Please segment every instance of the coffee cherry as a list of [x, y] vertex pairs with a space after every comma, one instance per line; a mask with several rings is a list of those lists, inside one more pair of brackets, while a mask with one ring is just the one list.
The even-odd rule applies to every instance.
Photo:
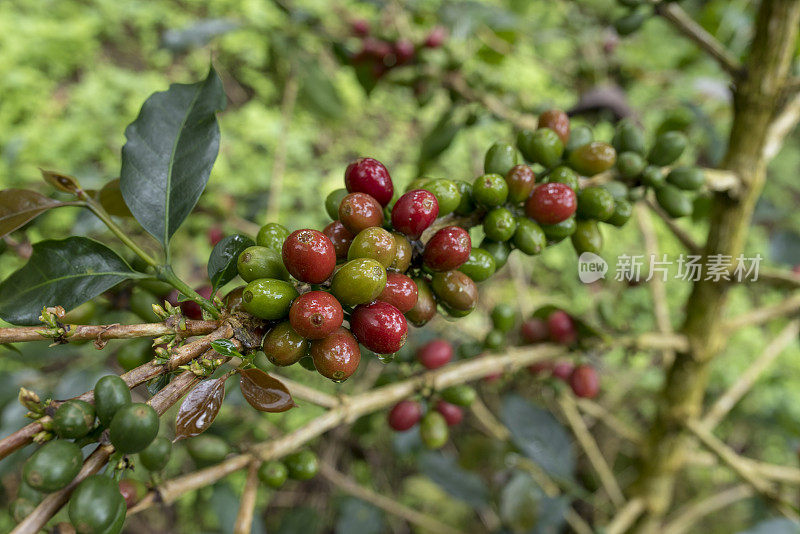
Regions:
[[330, 289], [342, 305], [352, 306], [373, 301], [383, 290], [386, 284], [387, 276], [386, 269], [375, 260], [366, 258], [359, 258], [350, 261], [341, 267], [334, 275]]
[[296, 333], [307, 339], [322, 339], [342, 325], [343, 319], [343, 310], [340, 304], [332, 294], [322, 291], [311, 291], [298, 296], [292, 304], [289, 313], [289, 322]]
[[288, 468], [282, 463], [277, 461], [263, 462], [258, 470], [257, 475], [262, 482], [270, 488], [277, 489], [283, 486], [288, 476]]
[[565, 382], [568, 382], [574, 368], [574, 366], [571, 362], [567, 361], [559, 361], [554, 364], [552, 368], [552, 376]]
[[312, 341], [310, 352], [315, 367], [319, 373], [327, 378], [340, 382], [350, 377], [356, 370], [360, 362], [360, 350], [356, 339], [346, 328], [340, 327], [324, 339]]
[[495, 143], [490, 147], [485, 156], [484, 165], [484, 174], [497, 174], [505, 176], [512, 168], [519, 163], [516, 149], [510, 145], [502, 143]]
[[569, 378], [569, 384], [572, 389], [574, 394], [578, 397], [585, 398], [593, 398], [597, 396], [600, 388], [598, 376], [596, 370], [590, 365], [582, 364], [575, 367], [572, 371]]
[[94, 390], [94, 401], [96, 414], [102, 426], [108, 426], [116, 412], [122, 407], [131, 403], [131, 394], [129, 388], [123, 379], [116, 375], [108, 375], [99, 379], [95, 385]]
[[540, 224], [553, 225], [561, 222], [572, 216], [577, 208], [577, 197], [575, 192], [565, 184], [557, 183], [545, 183], [536, 187], [526, 203], [525, 208], [526, 214]]
[[552, 372], [554, 364], [550, 361], [542, 361], [528, 366], [528, 370], [530, 374], [534, 376], [550, 372]]
[[512, 238], [512, 242], [516, 248], [527, 255], [535, 255], [540, 253], [547, 245], [547, 239], [545, 233], [537, 223], [526, 217], [517, 217], [517, 227]]
[[112, 478], [102, 475], [93, 475], [88, 477], [80, 483], [70, 497], [68, 509], [68, 514], [71, 522], [78, 533], [95, 534], [110, 532], [121, 512], [124, 518], [126, 507], [125, 501], [119, 490], [118, 483]]
[[570, 187], [572, 190], [577, 192], [579, 185], [579, 180], [577, 174], [571, 169], [564, 165], [560, 165], [552, 170], [546, 176], [545, 182], [550, 183], [562, 183]]
[[282, 319], [287, 316], [292, 302], [299, 294], [293, 285], [286, 281], [273, 279], [259, 279], [251, 282], [246, 286], [243, 292], [243, 307], [249, 313], [263, 319], [272, 320]]
[[632, 204], [626, 200], [617, 200], [615, 203], [615, 207], [613, 215], [604, 222], [619, 227], [625, 225], [632, 215]]
[[378, 354], [392, 354], [398, 351], [405, 343], [408, 329], [406, 319], [397, 308], [386, 302], [377, 301], [370, 304], [357, 306], [350, 317], [350, 326], [353, 334], [360, 343], [370, 350]]
[[464, 216], [471, 214], [475, 210], [475, 206], [472, 195], [472, 184], [462, 180], [457, 180], [454, 182], [459, 190], [461, 200], [455, 211], [456, 214]]
[[506, 347], [506, 335], [498, 329], [493, 329], [489, 331], [484, 339], [483, 345], [485, 349], [492, 351], [498, 351]]
[[487, 213], [483, 222], [483, 227], [486, 237], [495, 241], [508, 241], [513, 236], [517, 226], [517, 221], [511, 211], [505, 208], [495, 208]]
[[392, 235], [395, 241], [395, 256], [389, 268], [398, 272], [403, 273], [410, 267], [413, 256], [413, 249], [408, 239], [400, 233], [392, 232]]
[[9, 505], [9, 510], [11, 517], [16, 523], [20, 523], [36, 509], [36, 504], [25, 498], [15, 498]]
[[442, 26], [435, 26], [426, 37], [424, 42], [424, 46], [428, 48], [437, 48], [443, 45], [447, 37], [448, 32], [446, 28]]
[[496, 269], [501, 269], [506, 263], [512, 247], [506, 242], [498, 242], [487, 239], [484, 239], [481, 243], [480, 248], [487, 252], [494, 260]]
[[307, 355], [310, 347], [310, 342], [293, 329], [289, 321], [285, 321], [280, 323], [270, 330], [265, 337], [262, 344], [262, 349], [268, 360], [275, 365], [282, 366], [288, 366], [298, 362], [302, 358]]
[[109, 439], [117, 450], [124, 453], [136, 453], [146, 448], [155, 438], [158, 432], [159, 424], [159, 418], [157, 413], [150, 405], [142, 403], [133, 403], [120, 408], [114, 416], [109, 427]]
[[612, 180], [601, 185], [602, 188], [607, 190], [611, 194], [615, 201], [624, 200], [628, 199], [629, 190], [628, 186], [624, 183], [616, 180]]
[[682, 133], [677, 131], [668, 131], [658, 136], [647, 157], [648, 162], [652, 165], [659, 166], [666, 166], [671, 164], [679, 158], [685, 149], [688, 143], [686, 136]]
[[418, 288], [411, 278], [403, 274], [390, 272], [387, 275], [386, 285], [377, 299], [395, 306], [401, 313], [406, 313], [413, 309], [418, 299]]
[[330, 277], [336, 267], [336, 254], [334, 246], [330, 239], [323, 233], [313, 229], [303, 229], [293, 232], [285, 241], [282, 248], [283, 262], [290, 274], [298, 280], [313, 284], [320, 284]]
[[233, 312], [244, 311], [242, 297], [243, 299], [243, 293], [246, 286], [240, 286], [235, 288], [226, 294], [223, 298], [223, 303], [226, 308]]
[[629, 152], [636, 153], [643, 156], [645, 153], [645, 144], [644, 137], [641, 131], [633, 122], [628, 119], [623, 119], [618, 125], [612, 140], [612, 145], [618, 153]]
[[417, 303], [405, 314], [407, 319], [415, 326], [420, 327], [424, 325], [434, 317], [436, 313], [436, 302], [431, 288], [428, 282], [423, 278], [415, 278], [413, 280], [417, 287], [418, 293]]
[[220, 463], [230, 453], [230, 448], [227, 442], [222, 438], [218, 436], [206, 433], [192, 438], [186, 441], [187, 452], [197, 466], [201, 468]]
[[599, 255], [602, 249], [603, 243], [603, 236], [596, 221], [590, 220], [582, 220], [576, 222], [576, 231], [572, 234], [571, 239], [574, 249], [579, 256], [585, 252], [590, 252]]
[[433, 222], [437, 218], [439, 211], [438, 203], [435, 195], [428, 191], [421, 189], [414, 189], [401, 196], [392, 208], [391, 221], [394, 229], [406, 235], [410, 239], [418, 239], [422, 234]]
[[129, 371], [137, 367], [146, 363], [152, 359], [152, 348], [149, 342], [142, 344], [132, 343], [128, 342], [119, 349], [116, 355], [117, 362], [124, 370]]
[[500, 174], [486, 174], [475, 179], [472, 185], [472, 193], [474, 201], [479, 205], [488, 208], [499, 206], [505, 203], [509, 194], [509, 188], [505, 179]]
[[555, 132], [563, 143], [566, 144], [570, 136], [570, 121], [568, 116], [564, 111], [556, 109], [552, 109], [546, 111], [539, 115], [537, 128], [547, 128]]
[[575, 324], [569, 314], [561, 310], [557, 310], [550, 314], [547, 320], [548, 329], [550, 334], [550, 339], [554, 342], [565, 345], [572, 345], [577, 339], [577, 332]]
[[568, 161], [569, 165], [578, 173], [585, 176], [592, 176], [610, 169], [614, 164], [616, 160], [616, 152], [612, 146], [606, 143], [600, 142], [591, 142], [576, 149], [569, 154]]
[[553, 225], [546, 225], [542, 224], [541, 227], [545, 234], [549, 242], [558, 242], [575, 233], [577, 227], [575, 217], [571, 217], [561, 222]]
[[56, 491], [65, 487], [73, 480], [80, 470], [83, 462], [83, 458], [80, 448], [72, 442], [58, 439], [46, 443], [33, 453], [23, 466], [22, 478], [27, 485], [36, 490], [48, 493]]
[[634, 152], [623, 152], [618, 155], [616, 163], [616, 167], [620, 177], [627, 180], [631, 180], [639, 176], [644, 169], [646, 165], [644, 158], [639, 154]]
[[508, 186], [508, 201], [515, 203], [523, 202], [527, 199], [535, 186], [535, 175], [533, 169], [527, 165], [516, 165], [509, 170], [505, 175], [505, 180]]
[[156, 437], [148, 446], [139, 453], [139, 458], [143, 466], [150, 471], [155, 472], [161, 471], [167, 464], [170, 458], [172, 450], [172, 442], [168, 439], [164, 437]]
[[340, 221], [336, 220], [327, 225], [324, 229], [323, 232], [330, 240], [334, 247], [334, 249], [337, 260], [346, 259], [349, 249], [354, 238], [353, 234], [348, 230], [344, 226]]
[[463, 409], [460, 407], [442, 400], [438, 400], [435, 406], [435, 410], [443, 416], [448, 426], [454, 426], [459, 424], [462, 422], [464, 415]]
[[337, 221], [339, 217], [339, 208], [342, 201], [348, 194], [347, 189], [337, 189], [328, 194], [325, 201], [325, 209], [330, 218]]
[[432, 280], [432, 289], [438, 300], [444, 304], [457, 311], [471, 311], [477, 303], [478, 295], [478, 291], [474, 281], [461, 271], [451, 270], [452, 271], [440, 272], [435, 274]]
[[583, 125], [579, 125], [571, 129], [569, 140], [565, 145], [565, 154], [568, 155], [580, 147], [589, 144], [593, 139], [593, 135], [592, 130], [587, 126]]
[[[187, 318], [199, 320], [203, 318], [203, 311], [200, 305], [191, 300], [188, 300], [178, 303], [183, 315]], [[202, 297], [207, 299], [211, 297], [212, 291], [211, 286], [201, 286], [194, 289]]]
[[60, 437], [69, 439], [82, 437], [89, 433], [94, 426], [95, 416], [95, 409], [93, 405], [81, 400], [70, 400], [58, 407], [53, 417], [53, 431]]
[[467, 231], [457, 226], [449, 226], [437, 231], [426, 245], [423, 254], [423, 262], [429, 268], [435, 271], [446, 271], [455, 269], [468, 260], [471, 247], [471, 240]]
[[396, 240], [389, 231], [379, 227], [372, 227], [361, 231], [353, 240], [348, 252], [347, 260], [352, 260], [358, 258], [370, 258], [375, 260], [385, 267], [389, 267], [392, 263], [395, 257], [396, 251]]
[[693, 208], [691, 200], [688, 195], [679, 189], [669, 184], [665, 184], [656, 190], [656, 199], [658, 203], [670, 217], [677, 218], [691, 214]]
[[471, 314], [474, 308], [463, 310], [459, 310], [454, 308], [445, 302], [440, 302], [441, 308], [448, 317], [451, 317], [456, 319], [465, 317], [470, 314]]
[[526, 130], [520, 131], [517, 138], [517, 146], [525, 158], [529, 161], [540, 164], [546, 168], [551, 168], [557, 165], [561, 160], [564, 150], [564, 143], [556, 132], [548, 128], [541, 128], [534, 131]]
[[487, 279], [493, 275], [496, 269], [494, 258], [486, 251], [481, 248], [475, 247], [471, 248], [468, 260], [457, 269], [468, 275], [474, 282], [481, 282]]
[[403, 400], [394, 405], [388, 415], [388, 423], [391, 428], [396, 431], [402, 432], [410, 429], [419, 422], [422, 416], [422, 409], [420, 405], [417, 401], [409, 400]]
[[588, 187], [579, 191], [577, 196], [578, 200], [577, 215], [582, 218], [604, 221], [613, 215], [615, 204], [614, 199], [609, 191], [601, 187]]
[[378, 201], [368, 194], [362, 193], [349, 193], [341, 202], [338, 213], [338, 218], [349, 231], [355, 235], [366, 228], [378, 226], [382, 226], [384, 218], [382, 207]]
[[400, 39], [394, 43], [394, 51], [397, 61], [397, 65], [403, 65], [412, 61], [416, 52], [414, 44], [410, 40], [404, 39]]
[[438, 214], [439, 218], [452, 212], [459, 207], [461, 200], [461, 193], [456, 183], [450, 180], [440, 179], [435, 180], [430, 180], [421, 188], [432, 193], [436, 198], [439, 210]]
[[[147, 489], [143, 483], [134, 479], [127, 478], [119, 481], [118, 484], [118, 490], [125, 502], [126, 508], [131, 508], [146, 494]], [[112, 530], [108, 530], [104, 532], [116, 532]], [[58, 529], [54, 532], [60, 532]]]
[[475, 389], [468, 385], [464, 384], [459, 384], [461, 385], [452, 386], [445, 389], [440, 392], [442, 399], [457, 406], [468, 407], [473, 403], [477, 396]]
[[495, 306], [492, 310], [490, 316], [493, 325], [495, 329], [503, 333], [507, 333], [511, 331], [515, 325], [517, 316], [516, 310], [508, 304], [502, 303]]
[[369, 22], [363, 19], [357, 19], [350, 22], [350, 24], [352, 33], [357, 37], [366, 37], [370, 33], [370, 29]]
[[520, 334], [524, 342], [530, 344], [542, 343], [549, 339], [549, 329], [546, 322], [544, 320], [536, 318], [530, 318], [523, 322], [520, 328]]
[[445, 445], [449, 436], [448, 425], [443, 415], [436, 411], [429, 411], [422, 419], [420, 423], [420, 437], [425, 447], [432, 450], [439, 449]]
[[222, 229], [218, 226], [213, 226], [207, 230], [207, 235], [209, 244], [213, 247], [224, 237], [224, 233]]
[[280, 253], [284, 242], [290, 233], [284, 226], [277, 223], [268, 223], [261, 227], [256, 237], [256, 244], [259, 246], [270, 248]]
[[641, 184], [657, 189], [664, 185], [666, 180], [666, 176], [660, 167], [656, 166], [648, 166], [641, 172]]
[[301, 450], [286, 456], [284, 463], [287, 469], [288, 476], [293, 479], [302, 481], [309, 480], [315, 476], [318, 470], [318, 460], [316, 455], [310, 450]]
[[427, 343], [417, 350], [416, 357], [421, 364], [428, 369], [435, 369], [444, 366], [452, 360], [453, 356], [453, 348], [451, 344], [445, 340], [441, 339], [437, 339]]
[[261, 278], [272, 278], [285, 280], [289, 280], [289, 274], [283, 263], [280, 253], [273, 249], [261, 246], [253, 246], [245, 249], [239, 256], [237, 260], [237, 266], [240, 277], [245, 281], [248, 282]]
[[705, 183], [705, 178], [702, 170], [695, 167], [677, 167], [672, 169], [666, 177], [666, 181], [677, 188], [690, 191], [698, 190]]
[[385, 206], [391, 201], [394, 191], [393, 183], [386, 167], [380, 162], [372, 158], [360, 158], [349, 164], [345, 172], [344, 180], [347, 191], [351, 193], [364, 193], [371, 196], [383, 206]]

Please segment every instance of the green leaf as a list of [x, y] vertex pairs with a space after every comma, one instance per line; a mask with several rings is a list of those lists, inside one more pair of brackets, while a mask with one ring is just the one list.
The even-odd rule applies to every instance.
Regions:
[[155, 93], [147, 99], [135, 121], [128, 126], [125, 132], [127, 141], [122, 150], [122, 162], [120, 184], [123, 198], [138, 222], [166, 248], [170, 238], [195, 206], [206, 185], [219, 148], [220, 134], [215, 113], [225, 107], [226, 99], [220, 78], [212, 68], [204, 81], [193, 84], [173, 84], [167, 91]]
[[499, 510], [502, 523], [513, 532], [526, 532], [532, 534], [556, 532], [560, 532], [564, 521], [564, 515], [570, 500], [566, 497], [548, 498], [528, 474], [521, 472], [516, 472], [504, 487], [500, 495]]
[[65, 205], [63, 203], [30, 190], [16, 189], [7, 189], [0, 191], [0, 237], [4, 236], [26, 224], [49, 209]]
[[800, 533], [800, 524], [791, 520], [783, 518], [774, 518], [776, 519], [763, 520], [745, 531], [740, 531], [739, 534], [796, 534]]
[[39, 323], [38, 318], [44, 306], [63, 306], [67, 311], [97, 296], [126, 279], [147, 277], [143, 274], [135, 272], [119, 255], [101, 243], [84, 237], [71, 237], [66, 239], [41, 241], [33, 246], [33, 252], [27, 263], [0, 284], [0, 317], [13, 324], [26, 325], [35, 325]]
[[216, 244], [210, 255], [207, 266], [208, 275], [213, 287], [214, 291], [223, 286], [230, 281], [238, 274], [237, 265], [237, 261], [238, 257], [243, 250], [256, 244], [253, 240], [246, 236], [235, 234], [236, 235], [226, 236]]
[[462, 122], [454, 120], [452, 110], [448, 110], [442, 116], [424, 138], [421, 143], [418, 164], [419, 175], [423, 174], [431, 162], [442, 154], [452, 143], [462, 127]]
[[305, 63], [301, 78], [299, 97], [301, 103], [313, 112], [326, 118], [337, 119], [343, 115], [344, 107], [341, 97], [336, 87], [331, 81], [331, 77], [323, 71], [318, 63], [311, 61]]
[[374, 506], [354, 497], [348, 497], [341, 503], [335, 529], [335, 534], [349, 534], [353, 533], [366, 534], [380, 534], [387, 531], [383, 512]]
[[475, 507], [486, 507], [489, 503], [489, 490], [485, 483], [477, 474], [465, 470], [458, 465], [454, 457], [438, 453], [429, 452], [420, 456], [419, 463], [419, 470], [451, 495]]
[[211, 342], [211, 348], [221, 355], [229, 357], [237, 357], [244, 358], [242, 354], [237, 350], [235, 344], [231, 340], [227, 339], [222, 339]]
[[504, 397], [501, 410], [501, 419], [511, 432], [513, 442], [522, 453], [542, 467], [547, 472], [553, 476], [563, 479], [570, 479], [575, 467], [575, 463], [570, 436], [559, 422], [547, 411], [536, 406], [518, 395], [511, 394]]

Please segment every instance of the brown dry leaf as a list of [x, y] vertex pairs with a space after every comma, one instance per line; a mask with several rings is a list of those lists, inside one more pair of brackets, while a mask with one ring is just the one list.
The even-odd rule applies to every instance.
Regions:
[[248, 369], [241, 371], [240, 387], [243, 395], [249, 404], [259, 411], [275, 413], [286, 411], [296, 406], [288, 389], [283, 383], [258, 369]]
[[209, 427], [217, 415], [224, 399], [225, 390], [224, 385], [227, 375], [220, 378], [203, 381], [187, 395], [181, 405], [176, 418], [176, 436], [175, 441], [199, 435]]

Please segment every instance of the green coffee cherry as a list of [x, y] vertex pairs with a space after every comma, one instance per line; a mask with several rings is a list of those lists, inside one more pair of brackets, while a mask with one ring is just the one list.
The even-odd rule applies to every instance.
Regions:
[[519, 163], [516, 149], [510, 145], [502, 143], [495, 143], [490, 147], [485, 156], [484, 169], [484, 174], [499, 174], [505, 176], [511, 168]]
[[396, 239], [391, 233], [384, 229], [379, 227], [371, 227], [363, 230], [356, 235], [351, 244], [348, 250], [348, 260], [360, 258], [370, 258], [375, 260], [385, 267], [391, 266], [395, 258], [397, 245]]
[[85, 534], [103, 534], [111, 530], [118, 518], [120, 509], [125, 510], [125, 502], [119, 490], [117, 482], [108, 476], [100, 475], [92, 475], [80, 483], [70, 497], [68, 512], [70, 520], [78, 533]]
[[[328, 194], [325, 201], [325, 208], [327, 213], [332, 220], [339, 220], [339, 207], [342, 200], [349, 192], [343, 188], [341, 189], [337, 189]], [[288, 237], [288, 232], [285, 237]]]
[[54, 440], [45, 444], [33, 453], [23, 466], [23, 480], [27, 485], [36, 490], [47, 493], [53, 492], [61, 489], [68, 485], [79, 472], [83, 462], [83, 456], [79, 447], [70, 441], [62, 440]]
[[570, 136], [565, 147], [565, 154], [568, 154], [580, 147], [591, 143], [593, 139], [593, 134], [590, 128], [584, 125], [571, 126]]
[[564, 150], [564, 144], [556, 132], [548, 128], [541, 128], [534, 131], [527, 130], [523, 130], [519, 132], [517, 140], [517, 145], [520, 151], [527, 160], [537, 163], [549, 169], [557, 165], [561, 160]]
[[459, 384], [461, 385], [452, 386], [441, 391], [441, 397], [446, 401], [453, 404], [464, 407], [468, 407], [473, 403], [477, 396], [476, 391], [471, 386], [464, 384]]
[[694, 113], [687, 107], [680, 107], [668, 111], [657, 129], [657, 135], [670, 131], [674, 131], [687, 132], [691, 126], [695, 121]]
[[316, 454], [309, 450], [302, 450], [291, 454], [286, 457], [284, 463], [287, 469], [289, 477], [296, 480], [308, 480], [314, 477], [318, 470], [318, 460]]
[[150, 405], [142, 403], [132, 403], [119, 409], [114, 416], [109, 427], [109, 439], [117, 450], [126, 454], [140, 452], [153, 442], [158, 433], [159, 425], [159, 418], [157, 413]]
[[288, 476], [288, 469], [283, 463], [276, 461], [263, 462], [258, 470], [257, 474], [260, 480], [270, 488], [277, 489], [283, 486]]
[[591, 219], [603, 221], [612, 216], [614, 211], [615, 205], [614, 198], [610, 192], [601, 187], [588, 187], [578, 192], [578, 216], [584, 219]]
[[20, 523], [35, 510], [36, 504], [25, 498], [16, 498], [9, 504], [9, 510], [12, 518], [15, 522]]
[[585, 252], [591, 252], [599, 255], [602, 249], [603, 242], [603, 238], [597, 223], [592, 220], [581, 220], [576, 222], [576, 230], [571, 236], [571, 240], [574, 248], [579, 255]]
[[262, 246], [251, 246], [242, 251], [237, 260], [237, 266], [239, 274], [244, 281], [249, 282], [263, 278], [271, 278], [283, 280], [289, 280], [289, 274], [282, 260], [281, 253], [275, 249]]
[[445, 445], [449, 437], [449, 430], [445, 419], [443, 415], [436, 411], [430, 410], [423, 417], [419, 424], [419, 429], [420, 437], [425, 447], [432, 450], [439, 449]]
[[667, 184], [656, 190], [656, 198], [658, 203], [671, 217], [676, 218], [682, 217], [691, 214], [693, 208], [691, 199], [688, 195], [672, 185]]
[[569, 154], [568, 159], [569, 166], [581, 175], [588, 176], [593, 176], [609, 169], [616, 163], [616, 152], [612, 146], [606, 143], [600, 142], [592, 142], [577, 148]]
[[481, 243], [480, 248], [487, 252], [494, 260], [496, 270], [502, 268], [506, 263], [512, 247], [506, 242], [500, 242], [484, 239]]
[[513, 236], [512, 241], [514, 246], [526, 255], [535, 255], [540, 253], [547, 245], [547, 238], [541, 227], [534, 221], [526, 217], [517, 217], [517, 227]]
[[612, 145], [618, 153], [632, 152], [643, 156], [646, 152], [645, 141], [643, 133], [633, 122], [628, 119], [623, 119], [618, 125], [614, 136], [612, 140]]
[[506, 334], [498, 329], [493, 329], [489, 331], [484, 339], [483, 345], [486, 350], [494, 351], [498, 351], [502, 349], [506, 346]]
[[456, 180], [455, 183], [459, 190], [461, 200], [455, 210], [455, 214], [465, 216], [471, 214], [475, 209], [475, 205], [472, 196], [472, 184], [462, 180]]
[[553, 225], [541, 225], [541, 227], [549, 241], [556, 242], [560, 241], [572, 235], [576, 229], [576, 222], [575, 217], [571, 217], [561, 222]]
[[550, 171], [547, 175], [545, 181], [549, 183], [563, 183], [575, 191], [578, 191], [579, 183], [578, 175], [571, 169], [564, 165], [559, 165], [559, 166]]
[[506, 202], [508, 195], [508, 186], [503, 176], [496, 174], [487, 174], [475, 179], [472, 186], [472, 191], [473, 199], [477, 204], [487, 208], [499, 206]]
[[601, 187], [609, 192], [615, 200], [626, 200], [628, 196], [628, 187], [624, 183], [617, 181], [611, 181], [602, 185]]
[[293, 300], [299, 295], [293, 284], [283, 280], [265, 278], [252, 281], [245, 287], [242, 296], [243, 307], [248, 312], [262, 319], [273, 320], [280, 319], [288, 316], [289, 309]]
[[613, 24], [616, 31], [620, 36], [627, 36], [632, 34], [638, 30], [643, 24], [647, 18], [648, 14], [644, 11], [635, 10], [615, 20]]
[[507, 208], [495, 208], [486, 215], [483, 222], [483, 227], [486, 237], [494, 241], [507, 241], [513, 236], [517, 226], [517, 221], [513, 214]]
[[131, 403], [131, 395], [130, 390], [124, 380], [116, 375], [108, 375], [99, 379], [94, 388], [94, 401], [96, 414], [102, 426], [107, 426], [111, 421], [116, 412], [122, 407]]
[[216, 464], [224, 460], [230, 451], [230, 448], [225, 440], [218, 436], [210, 434], [202, 434], [186, 441], [186, 447], [188, 453], [197, 466], [201, 468]]
[[647, 166], [641, 174], [641, 182], [645, 185], [657, 189], [664, 185], [665, 181], [665, 175], [661, 168], [657, 166]]
[[614, 212], [610, 218], [605, 221], [607, 223], [619, 227], [624, 226], [630, 218], [632, 214], [632, 204], [626, 200], [616, 200]]
[[705, 179], [704, 173], [701, 169], [694, 167], [676, 167], [670, 171], [665, 180], [670, 184], [681, 189], [691, 191], [700, 189], [704, 183]]
[[69, 439], [82, 437], [89, 433], [94, 426], [95, 416], [95, 409], [93, 405], [81, 400], [70, 400], [61, 405], [56, 411], [53, 418], [53, 431], [60, 437]]
[[495, 329], [503, 333], [508, 333], [514, 328], [517, 318], [517, 312], [510, 304], [502, 303], [495, 306], [492, 310], [490, 315], [494, 329]]
[[676, 131], [668, 131], [658, 136], [648, 155], [648, 162], [653, 165], [662, 166], [670, 165], [678, 159], [686, 148], [688, 141], [684, 134]]
[[386, 284], [386, 269], [374, 259], [360, 258], [348, 262], [337, 271], [332, 280], [331, 290], [342, 305], [353, 306], [373, 301], [383, 290]]
[[457, 269], [466, 274], [475, 282], [480, 282], [484, 281], [493, 275], [496, 270], [495, 261], [493, 257], [486, 251], [477, 247], [473, 247], [470, 252], [469, 259]]
[[[129, 371], [146, 363], [152, 359], [153, 349], [150, 340], [132, 340], [127, 342], [117, 351], [116, 358], [118, 363], [125, 371]], [[159, 320], [156, 317], [154, 321]], [[144, 295], [144, 292], [139, 293]]]
[[155, 472], [161, 471], [167, 464], [170, 458], [172, 449], [172, 442], [168, 439], [164, 437], [157, 437], [144, 449], [139, 454], [139, 458], [143, 466], [150, 471]]
[[618, 157], [616, 164], [617, 170], [620, 176], [624, 179], [630, 180], [639, 176], [644, 169], [646, 165], [644, 158], [639, 154], [635, 152], [621, 152]]
[[430, 180], [421, 188], [433, 193], [437, 200], [439, 208], [438, 216], [440, 217], [453, 212], [461, 204], [461, 193], [456, 183], [450, 180], [441, 179]]
[[[275, 250], [280, 254], [282, 250], [283, 243], [290, 233], [285, 227], [277, 223], [269, 223], [261, 227], [257, 235], [256, 240], [257, 245]], [[337, 210], [334, 219], [338, 219], [338, 201], [337, 204]], [[344, 194], [342, 197], [348, 193], [343, 188]], [[342, 202], [340, 197], [339, 202]]]

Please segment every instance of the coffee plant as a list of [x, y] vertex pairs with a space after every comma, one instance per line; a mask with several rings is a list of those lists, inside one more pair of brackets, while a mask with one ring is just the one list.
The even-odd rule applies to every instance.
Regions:
[[[315, 228], [277, 220], [278, 190], [271, 189], [266, 218], [239, 224], [248, 230], [225, 232], [219, 218], [205, 236], [213, 246], [198, 284], [182, 274], [188, 250], [172, 242], [177, 232], [196, 232], [195, 221], [207, 217], [201, 200], [221, 148], [218, 115], [234, 100], [225, 55], [216, 56], [204, 79], [151, 94], [126, 130], [117, 177], [98, 188], [85, 187], [81, 169], [41, 168], [42, 184], [0, 190], [0, 235], [24, 263], [0, 281], [0, 341], [10, 355], [28, 341], [103, 349], [115, 339], [117, 372], [98, 377], [91, 390], [49, 396], [16, 382], [10, 385], [30, 422], [0, 439], [0, 459], [18, 459], [5, 472], [11, 533], [158, 531], [152, 509], [181, 505], [194, 494], [197, 515], [207, 506], [232, 509], [232, 533], [266, 530], [258, 515], [260, 486], [276, 501], [285, 487], [319, 487], [322, 479], [350, 496], [334, 531], [384, 532], [383, 512], [426, 532], [463, 532], [452, 521], [396, 500], [361, 483], [369, 476], [337, 470], [337, 455], [350, 453], [367, 461], [380, 444], [369, 430], [392, 430], [392, 466], [407, 470], [408, 454], [418, 455], [418, 471], [478, 512], [469, 532], [704, 532], [712, 513], [750, 498], [778, 518], [758, 528], [797, 528], [800, 468], [752, 459], [713, 433], [762, 372], [800, 332], [797, 294], [729, 318], [724, 314], [735, 266], [695, 280], [685, 302], [683, 324], [673, 332], [663, 282], [648, 277], [653, 302], [637, 311], [655, 315], [656, 331], [643, 333], [613, 318], [618, 303], [599, 297], [581, 307], [568, 306], [559, 287], [547, 287], [549, 299], [533, 304], [524, 291], [553, 249], [570, 249], [581, 265], [602, 260], [603, 249], [637, 220], [644, 240], [638, 256], [658, 252], [651, 211], [689, 253], [705, 259], [741, 256], [770, 160], [800, 118], [800, 85], [791, 68], [800, 26], [800, 1], [762, 0], [755, 15], [751, 44], [740, 60], [690, 17], [678, 2], [621, 1], [609, 20], [618, 36], [629, 36], [654, 17], [671, 23], [731, 76], [733, 107], [727, 154], [714, 169], [693, 149], [693, 119], [677, 111], [650, 129], [631, 115], [593, 129], [569, 112], [541, 102], [533, 115], [519, 100], [495, 97], [496, 84], [472, 73], [447, 27], [417, 7], [386, 6], [393, 25], [347, 13], [334, 25], [284, 2], [274, 4], [297, 27], [313, 31], [328, 59], [350, 69], [367, 96], [381, 90], [411, 91], [422, 113], [435, 99], [446, 99], [446, 110], [422, 139], [414, 180], [400, 181], [393, 166], [369, 153], [339, 160], [340, 186], [327, 194], [310, 219], [331, 221]], [[705, 410], [711, 363], [737, 329], [782, 320], [785, 326], [734, 383]], [[438, 171], [433, 163], [449, 149], [459, 131], [468, 130], [490, 116], [514, 133], [480, 149], [474, 175]], [[611, 371], [606, 355], [614, 351], [648, 354], [661, 392], [620, 416], [633, 379]], [[677, 487], [686, 469], [717, 468], [742, 482], [706, 493]], [[61, 207], [80, 208], [85, 228], [50, 236], [35, 220]], [[475, 53], [490, 65], [516, 38], [500, 28]], [[759, 279], [787, 294], [800, 287], [796, 273], [764, 267]], [[303, 95], [311, 107], [330, 108], [331, 83], [316, 74]], [[283, 522], [281, 532], [317, 532], [299, 508], [294, 524]], [[141, 321], [99, 320], [101, 301]], [[517, 293], [498, 300], [490, 288], [497, 279], [513, 280]], [[242, 489], [221, 498], [210, 486], [234, 476]], [[288, 52], [302, 40], [289, 30], [271, 53]], [[686, 223], [708, 226], [707, 240], [701, 245]], [[43, 236], [25, 252], [17, 236]], [[519, 393], [533, 390], [542, 402], [534, 403]], [[285, 424], [302, 411], [301, 424]]]

